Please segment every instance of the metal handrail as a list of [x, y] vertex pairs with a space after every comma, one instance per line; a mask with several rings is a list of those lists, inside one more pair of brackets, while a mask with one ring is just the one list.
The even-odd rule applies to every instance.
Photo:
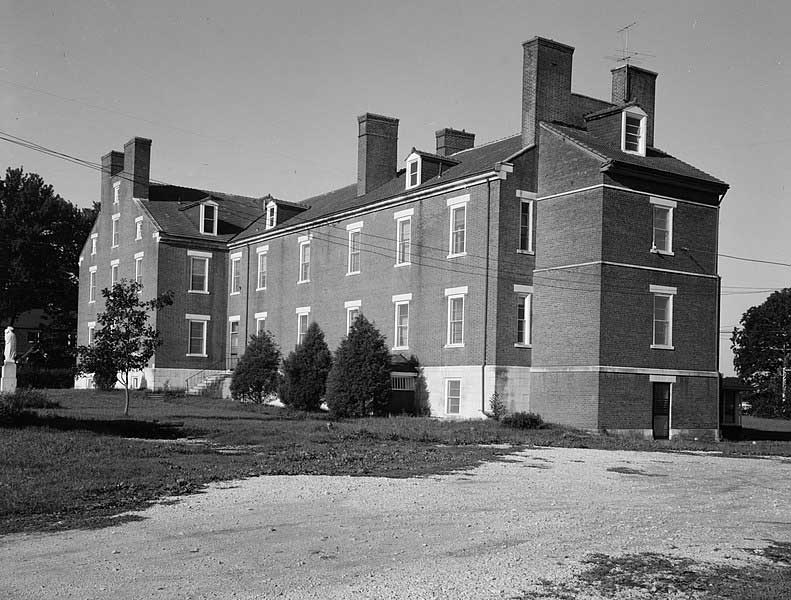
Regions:
[[233, 370], [238, 362], [239, 357], [235, 355], [231, 356], [227, 356], [214, 363], [202, 370], [188, 377], [185, 381], [186, 390], [191, 389], [200, 379], [205, 378], [205, 374], [209, 371], [215, 371], [222, 370], [226, 371]]

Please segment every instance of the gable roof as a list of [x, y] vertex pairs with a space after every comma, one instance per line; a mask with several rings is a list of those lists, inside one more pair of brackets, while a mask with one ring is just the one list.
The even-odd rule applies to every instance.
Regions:
[[395, 178], [361, 196], [357, 196], [357, 183], [351, 184], [329, 192], [303, 200], [300, 205], [308, 207], [304, 212], [284, 221], [271, 229], [265, 230], [264, 223], [260, 221], [251, 224], [242, 232], [233, 238], [233, 242], [242, 241], [264, 233], [271, 233], [283, 229], [367, 206], [374, 203], [407, 194], [412, 194], [495, 169], [495, 163], [502, 162], [523, 149], [520, 134], [510, 137], [458, 152], [441, 159], [457, 162], [440, 175], [423, 182], [418, 186], [406, 190], [405, 170], [400, 170]]
[[672, 156], [657, 148], [650, 147], [646, 149], [646, 156], [624, 152], [619, 149], [606, 144], [590, 132], [563, 124], [542, 122], [540, 126], [569, 140], [599, 157], [603, 162], [603, 168], [612, 165], [627, 165], [696, 180], [721, 189], [723, 194], [728, 188], [728, 184], [683, 161]]

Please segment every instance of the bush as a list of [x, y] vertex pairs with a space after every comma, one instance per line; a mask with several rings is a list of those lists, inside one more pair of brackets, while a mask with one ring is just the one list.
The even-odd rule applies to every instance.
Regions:
[[65, 389], [74, 387], [74, 369], [70, 368], [52, 368], [24, 365], [20, 365], [17, 374], [17, 383], [19, 387], [29, 387], [43, 389]]
[[96, 388], [102, 391], [110, 391], [114, 389], [117, 383], [117, 373], [112, 365], [107, 367], [109, 368], [97, 369], [93, 374], [93, 380]]
[[540, 429], [544, 427], [543, 419], [538, 414], [526, 412], [516, 412], [512, 414], [504, 416], [500, 421], [502, 425], [516, 429]]
[[58, 408], [60, 405], [56, 402], [51, 401], [45, 394], [39, 391], [28, 388], [18, 388], [13, 394], [8, 393], [0, 394], [0, 423], [11, 423], [24, 413], [26, 409]]
[[391, 388], [390, 365], [390, 354], [384, 337], [362, 314], [357, 317], [350, 330], [348, 336], [344, 338], [336, 352], [332, 368], [328, 377], [326, 399], [332, 417], [356, 417], [384, 415], [388, 412]]
[[507, 408], [505, 403], [498, 392], [494, 392], [490, 398], [489, 405], [490, 412], [487, 414], [498, 422], [507, 416]]
[[309, 326], [302, 344], [283, 361], [283, 370], [284, 376], [280, 388], [280, 398], [283, 403], [294, 409], [308, 411], [317, 411], [325, 394], [327, 378], [332, 364], [332, 357], [324, 339], [324, 335], [318, 324], [314, 322]]
[[280, 365], [281, 355], [279, 350], [268, 331], [256, 335], [252, 335], [245, 351], [233, 372], [230, 387], [232, 398], [236, 400], [249, 402], [262, 403], [266, 396], [277, 391], [279, 386], [280, 376], [278, 369]]

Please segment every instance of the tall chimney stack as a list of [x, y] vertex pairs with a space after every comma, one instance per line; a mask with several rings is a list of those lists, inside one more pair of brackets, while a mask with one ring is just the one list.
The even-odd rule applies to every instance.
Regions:
[[457, 152], [474, 147], [475, 134], [450, 128], [444, 128], [435, 132], [436, 138], [436, 153], [441, 156], [449, 156]]
[[100, 190], [102, 204], [110, 200], [111, 194], [112, 178], [122, 172], [124, 167], [124, 153], [117, 151], [112, 151], [101, 157], [101, 192]]
[[612, 102], [618, 104], [636, 101], [647, 114], [646, 141], [646, 146], [654, 146], [655, 93], [657, 73], [631, 65], [627, 64], [611, 70], [612, 76]]
[[126, 143], [124, 147], [124, 173], [123, 175], [127, 182], [121, 185], [131, 185], [132, 198], [148, 199], [149, 195], [150, 171], [150, 155], [151, 139], [136, 137]]
[[367, 113], [358, 117], [358, 181], [357, 195], [361, 196], [382, 185], [396, 176], [397, 166], [398, 119], [371, 113]]
[[522, 108], [522, 145], [526, 147], [537, 143], [538, 125], [539, 121], [555, 121], [568, 122], [570, 115], [572, 64], [574, 48], [545, 38], [537, 37], [523, 43], [523, 85]]

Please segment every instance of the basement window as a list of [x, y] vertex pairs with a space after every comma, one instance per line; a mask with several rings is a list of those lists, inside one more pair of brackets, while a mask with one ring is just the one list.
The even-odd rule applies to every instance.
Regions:
[[622, 149], [625, 152], [645, 156], [646, 148], [646, 136], [647, 114], [638, 107], [632, 107], [622, 112], [622, 137], [621, 135]]

